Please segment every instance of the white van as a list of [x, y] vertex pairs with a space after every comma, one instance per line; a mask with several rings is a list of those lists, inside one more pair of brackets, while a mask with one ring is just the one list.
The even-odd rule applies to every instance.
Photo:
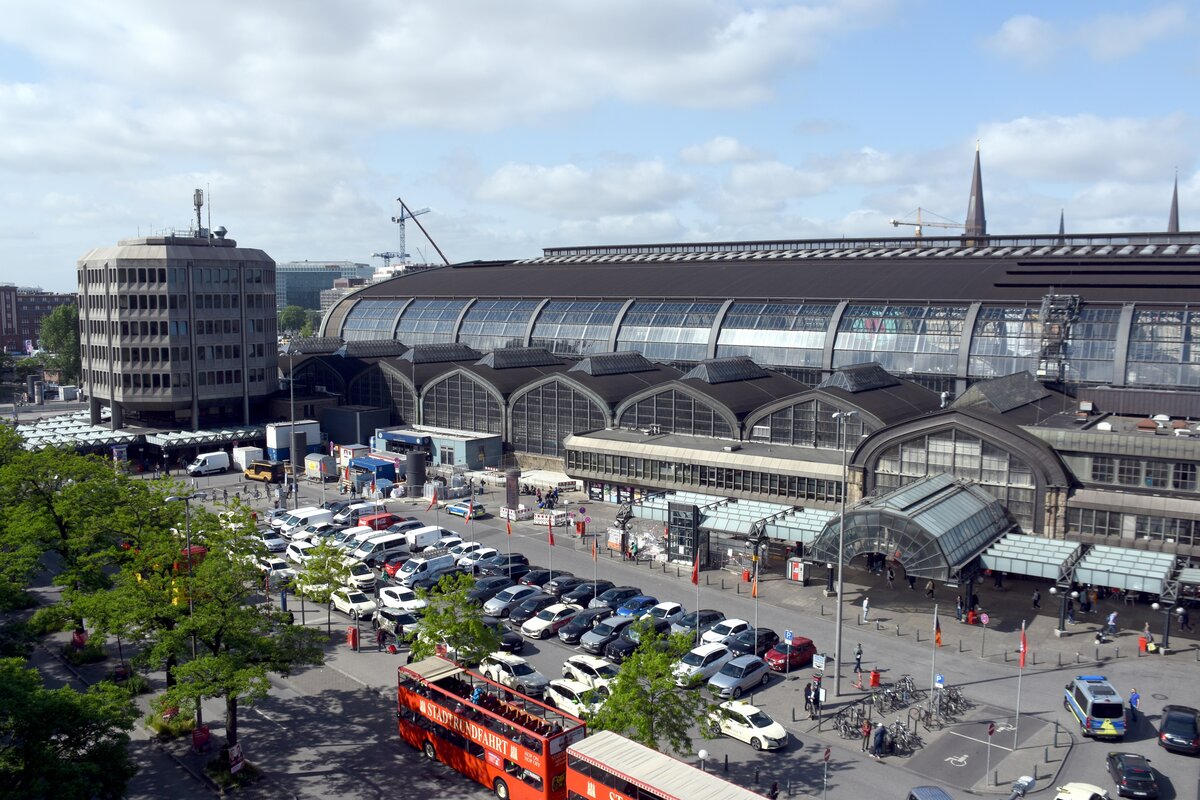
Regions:
[[289, 527], [289, 520], [294, 521], [298, 515], [303, 516], [321, 510], [319, 507], [311, 506], [313, 507], [301, 507], [290, 511], [286, 511], [270, 520], [270, 526], [283, 534]]
[[291, 536], [295, 533], [302, 530], [308, 526], [321, 523], [332, 523], [333, 513], [327, 509], [298, 509], [291, 514], [283, 518], [283, 524], [280, 531], [286, 536]]
[[405, 563], [397, 575], [403, 585], [412, 588], [433, 586], [444, 575], [454, 571], [456, 567], [456, 557], [451, 553], [445, 552], [438, 554], [425, 554], [411, 559]]
[[406, 531], [405, 534], [408, 538], [408, 546], [411, 552], [418, 553], [434, 545], [444, 536], [454, 533], [438, 526], [426, 526], [413, 530]]
[[397, 533], [389, 533], [385, 531], [378, 535], [369, 538], [350, 554], [350, 557], [364, 561], [371, 560], [378, 561], [393, 554], [411, 552], [407, 535], [403, 532]]
[[231, 461], [228, 453], [221, 451], [198, 454], [194, 461], [189, 464], [186, 469], [188, 475], [193, 477], [224, 473], [229, 469]]
[[345, 508], [334, 516], [334, 521], [340, 524], [356, 524], [359, 517], [365, 514], [378, 513], [386, 513], [387, 509], [383, 504], [372, 501], [368, 502], [359, 502], [353, 503]]
[[368, 526], [359, 526], [350, 528], [345, 532], [347, 536], [339, 546], [348, 552], [352, 552], [370, 539], [379, 536], [384, 535], [387, 531], [378, 531]]

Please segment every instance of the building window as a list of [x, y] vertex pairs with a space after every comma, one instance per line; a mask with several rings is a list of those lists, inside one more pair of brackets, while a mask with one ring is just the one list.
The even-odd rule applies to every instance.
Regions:
[[1191, 463], [1176, 463], [1173, 467], [1173, 488], [1185, 491], [1194, 491], [1196, 488], [1196, 481], [1197, 469], [1195, 464]]
[[1152, 488], [1165, 488], [1168, 484], [1168, 478], [1169, 464], [1165, 462], [1149, 461], [1145, 465], [1145, 486]]
[[1118, 460], [1118, 483], [1127, 486], [1141, 486], [1141, 462], [1136, 459], [1122, 458]]
[[1115, 512], [1084, 508], [1068, 508], [1067, 517], [1068, 529], [1073, 532], [1096, 536], [1121, 536], [1122, 514]]

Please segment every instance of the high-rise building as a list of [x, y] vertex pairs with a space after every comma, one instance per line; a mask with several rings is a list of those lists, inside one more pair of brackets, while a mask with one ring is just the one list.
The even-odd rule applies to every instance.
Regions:
[[241, 248], [220, 229], [214, 234], [198, 226], [198, 231], [121, 240], [115, 247], [95, 248], [78, 261], [83, 381], [90, 399], [92, 424], [100, 424], [102, 404], [112, 407], [111, 427], [122, 428], [128, 415], [154, 427], [198, 427], [224, 423], [248, 424], [269, 395], [277, 389], [277, 359], [274, 261], [261, 249]]
[[278, 311], [292, 304], [307, 309], [320, 309], [320, 294], [322, 290], [332, 288], [337, 278], [355, 278], [370, 279], [373, 273], [372, 265], [345, 261], [299, 261], [279, 263], [276, 268], [276, 306]]
[[40, 347], [40, 333], [43, 319], [60, 306], [77, 304], [77, 295], [72, 293], [46, 292], [39, 287], [18, 287], [16, 295], [16, 310], [18, 329], [22, 350], [27, 341], [33, 343], [34, 347]]

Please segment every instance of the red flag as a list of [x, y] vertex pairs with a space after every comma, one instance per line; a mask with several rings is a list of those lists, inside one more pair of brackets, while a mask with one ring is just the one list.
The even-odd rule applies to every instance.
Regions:
[[934, 638], [936, 646], [941, 647], [942, 645], [942, 632], [940, 624], [940, 619], [935, 610]]
[[598, 552], [596, 542], [592, 542], [592, 555], [593, 561], [598, 561]]
[[1019, 651], [1019, 666], [1022, 670], [1025, 667], [1027, 651], [1027, 641], [1024, 621], [1023, 623], [1021, 631]]
[[464, 518], [464, 521], [467, 522], [471, 521], [473, 514], [473, 500], [469, 501], [467, 512]]
[[548, 521], [548, 530], [549, 544], [551, 547], [554, 546], [554, 539], [552, 518], [551, 516], [551, 521]]
[[758, 598], [758, 577], [756, 573], [753, 579], [752, 585], [751, 598]]
[[506, 519], [506, 523], [507, 535], [511, 537], [512, 534], [511, 521], [512, 520]]
[[427, 511], [432, 510], [437, 503], [438, 499], [437, 490], [436, 484]]
[[699, 572], [699, 554], [697, 550], [695, 557], [691, 580], [692, 584], [698, 586]]

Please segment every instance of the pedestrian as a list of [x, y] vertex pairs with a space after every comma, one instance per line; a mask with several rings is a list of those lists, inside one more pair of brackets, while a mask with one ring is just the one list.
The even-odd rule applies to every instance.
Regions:
[[772, 784], [766, 795], [770, 800], [776, 800], [779, 794], [780, 789], [779, 785], [777, 781], [772, 783]]
[[861, 728], [861, 736], [862, 740], [861, 747], [863, 753], [867, 752], [871, 741], [872, 727], [871, 723], [864, 719]]
[[804, 710], [811, 713], [812, 706], [813, 688], [812, 682], [807, 682], [804, 688]]
[[889, 589], [894, 589], [894, 580], [895, 574], [893, 569], [890, 565], [886, 571], [886, 584]]
[[855, 665], [854, 669], [855, 673], [862, 673], [862, 665], [861, 665], [863, 654], [863, 649], [861, 643], [858, 643], [855, 648], [853, 653], [855, 661]]
[[935, 592], [935, 585], [932, 579], [929, 579], [925, 587], [925, 593], [926, 597], [930, 598], [934, 598]]
[[1106, 622], [1106, 633], [1116, 636], [1118, 630], [1117, 625], [1118, 611], [1112, 611], [1108, 616]]
[[957, 621], [961, 622], [963, 617], [964, 609], [964, 604], [963, 599], [961, 594], [956, 597], [956, 617]]
[[1148, 642], [1153, 641], [1153, 637], [1151, 631], [1150, 624], [1147, 620], [1144, 624], [1141, 634], [1142, 637], [1146, 638]]
[[1032, 595], [1032, 605], [1033, 609], [1040, 609], [1041, 595], [1040, 590], [1035, 588]]
[[376, 631], [375, 636], [377, 647], [377, 651], [381, 652], [383, 651], [386, 638], [386, 631], [380, 626]]
[[821, 690], [819, 685], [815, 685], [813, 689], [811, 702], [812, 710], [811, 718], [820, 720], [821, 698]]
[[1130, 717], [1132, 721], [1136, 721], [1138, 708], [1140, 703], [1140, 695], [1135, 686], [1132, 690], [1129, 696]]
[[993, 588], [998, 589], [1003, 589], [1003, 573], [999, 571], [995, 571], [993, 574], [994, 579], [993, 582]]
[[907, 578], [908, 587], [910, 591], [915, 590], [916, 576], [912, 575], [908, 575]]
[[862, 619], [865, 624], [869, 619], [869, 612], [870, 608], [869, 603], [869, 597], [864, 596], [862, 604]]
[[1193, 629], [1190, 620], [1188, 609], [1185, 607], [1181, 607], [1182, 611], [1179, 615], [1179, 625], [1181, 629], [1191, 632]]
[[1075, 624], [1075, 604], [1073, 599], [1068, 599], [1066, 610], [1066, 619], [1069, 624]]
[[877, 723], [873, 734], [872, 747], [872, 757], [879, 761], [884, 752], [886, 736], [886, 730], [882, 722]]

